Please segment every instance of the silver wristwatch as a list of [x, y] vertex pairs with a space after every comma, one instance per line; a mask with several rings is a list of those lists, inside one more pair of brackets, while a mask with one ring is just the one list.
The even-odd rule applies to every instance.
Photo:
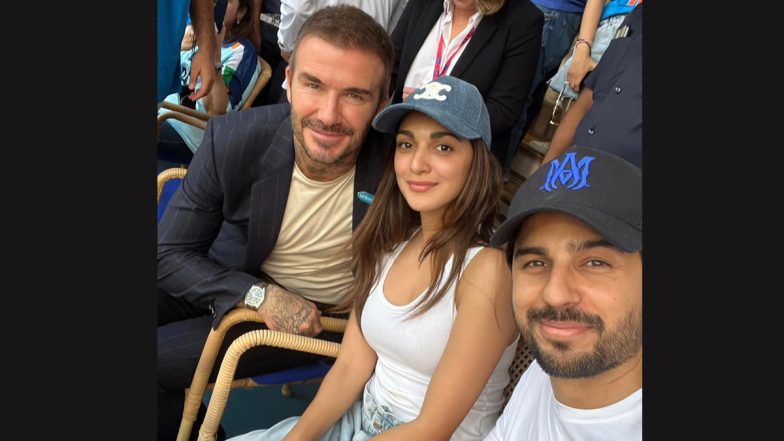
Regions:
[[254, 310], [258, 310], [261, 306], [265, 300], [269, 283], [263, 281], [256, 284], [252, 285], [246, 293], [244, 303], [245, 307]]

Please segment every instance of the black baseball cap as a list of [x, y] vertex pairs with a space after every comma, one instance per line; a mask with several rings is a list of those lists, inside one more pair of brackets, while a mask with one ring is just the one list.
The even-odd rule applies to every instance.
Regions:
[[635, 252], [642, 249], [642, 171], [638, 167], [615, 155], [603, 151], [582, 147], [574, 147], [538, 169], [520, 186], [510, 205], [509, 215], [492, 237], [491, 242], [495, 247], [514, 240], [523, 221], [530, 215], [540, 212], [560, 212], [573, 216], [593, 228], [606, 240], [616, 247], [627, 252]]

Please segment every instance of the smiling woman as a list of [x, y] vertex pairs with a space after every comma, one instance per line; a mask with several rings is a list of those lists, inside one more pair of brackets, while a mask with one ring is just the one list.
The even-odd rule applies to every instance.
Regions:
[[397, 134], [394, 164], [398, 187], [411, 208], [423, 217], [443, 218], [444, 211], [464, 188], [473, 155], [473, 147], [469, 140], [459, 138], [434, 120], [422, 113], [411, 112], [404, 117]]

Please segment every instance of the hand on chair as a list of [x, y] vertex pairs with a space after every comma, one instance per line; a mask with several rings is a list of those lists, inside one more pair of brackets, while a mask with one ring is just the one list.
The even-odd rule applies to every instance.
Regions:
[[300, 296], [275, 285], [270, 285], [270, 289], [264, 302], [258, 311], [269, 329], [312, 337], [318, 335], [322, 330], [319, 320], [321, 313], [314, 304]]

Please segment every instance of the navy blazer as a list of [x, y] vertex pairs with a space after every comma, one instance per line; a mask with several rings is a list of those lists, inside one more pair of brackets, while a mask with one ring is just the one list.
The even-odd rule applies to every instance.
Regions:
[[[260, 280], [260, 265], [275, 246], [286, 207], [294, 163], [293, 138], [289, 103], [254, 108], [210, 119], [203, 140], [192, 161], [182, 184], [170, 201], [158, 227], [158, 286], [175, 297], [181, 297], [198, 306], [214, 308], [214, 327], [226, 312], [239, 303], [250, 286]], [[369, 206], [356, 197], [356, 192], [365, 191], [375, 193], [391, 138], [370, 129], [357, 161], [354, 183], [353, 228], [358, 225]]]
[[[504, 6], [494, 14], [483, 17], [474, 34], [454, 66], [450, 75], [474, 84], [483, 96], [490, 116], [493, 142], [493, 151], [505, 156], [511, 131], [521, 114], [532, 83], [540, 52], [542, 31], [544, 20], [542, 12], [528, 0], [506, 0]], [[394, 87], [393, 104], [402, 101], [402, 92], [406, 76], [419, 50], [443, 11], [443, 0], [409, 0], [392, 34], [395, 52], [395, 62], [393, 66], [392, 81]]]

